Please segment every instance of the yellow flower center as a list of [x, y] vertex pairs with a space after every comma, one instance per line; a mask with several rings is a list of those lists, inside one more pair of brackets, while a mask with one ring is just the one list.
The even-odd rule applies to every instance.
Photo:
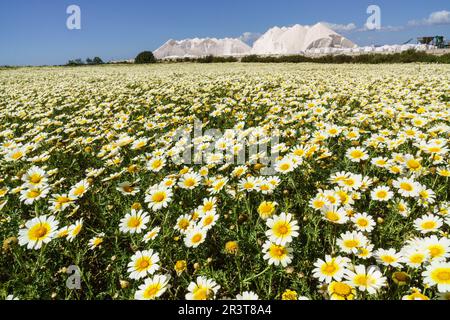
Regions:
[[29, 179], [31, 183], [35, 184], [39, 184], [42, 180], [42, 178], [39, 174], [35, 173], [31, 175]]
[[190, 223], [187, 219], [185, 219], [181, 220], [178, 224], [178, 226], [181, 230], [185, 230], [189, 227]]
[[206, 288], [197, 288], [194, 292], [194, 296], [193, 294], [194, 300], [207, 300], [207, 299], [209, 295], [209, 290]]
[[23, 153], [19, 151], [20, 152], [17, 152], [13, 153], [11, 157], [12, 157], [13, 160], [17, 160], [21, 158], [23, 155]]
[[28, 192], [28, 197], [31, 198], [36, 198], [40, 196], [41, 195], [41, 191], [37, 189], [33, 189]]
[[333, 196], [329, 195], [328, 194], [327, 199], [331, 204], [335, 204], [337, 202], [337, 198]]
[[431, 153], [437, 153], [441, 151], [441, 148], [437, 146], [433, 147], [431, 147], [427, 150]]
[[259, 213], [261, 217], [265, 218], [270, 216], [275, 210], [275, 206], [270, 202], [264, 202], [260, 204], [258, 208], [258, 213]]
[[56, 202], [60, 204], [64, 204], [70, 202], [70, 199], [67, 197], [63, 196], [59, 196], [56, 200]]
[[429, 250], [429, 252], [432, 258], [438, 257], [442, 255], [445, 251], [442, 247], [443, 246], [437, 245], [433, 245], [428, 248]]
[[352, 288], [347, 284], [340, 282], [338, 282], [334, 284], [333, 288], [333, 292], [341, 296], [347, 296], [351, 294], [352, 290]]
[[81, 186], [77, 187], [74, 192], [73, 192], [75, 196], [79, 196], [83, 194], [85, 192], [85, 188], [82, 184]]
[[49, 225], [46, 223], [40, 223], [36, 225], [29, 230], [29, 237], [30, 239], [35, 241], [43, 239], [47, 237], [50, 232], [50, 225]]
[[136, 263], [136, 267], [137, 271], [143, 271], [145, 270], [152, 265], [152, 263], [149, 257], [143, 257], [139, 259], [138, 259]]
[[354, 186], [355, 184], [355, 180], [351, 179], [346, 179], [343, 181], [345, 185], [350, 186]]
[[354, 158], [361, 158], [363, 156], [363, 152], [362, 152], [359, 150], [353, 150], [351, 153], [351, 157]]
[[412, 159], [407, 161], [407, 166], [411, 169], [417, 169], [421, 167], [420, 162], [414, 159]]
[[204, 221], [204, 226], [208, 226], [209, 225], [213, 222], [213, 217], [211, 216], [209, 216], [205, 218]]
[[63, 238], [61, 237], [66, 237], [68, 234], [68, 230], [66, 229], [64, 229], [58, 232], [58, 237]]
[[137, 203], [134, 203], [132, 204], [131, 209], [138, 210], [140, 210], [142, 208], [141, 204], [136, 202]]
[[244, 189], [252, 189], [254, 186], [254, 184], [250, 182], [247, 182], [243, 185]]
[[422, 199], [427, 199], [429, 198], [429, 194], [427, 190], [423, 190], [419, 193]]
[[269, 203], [263, 202], [265, 203], [263, 203], [259, 206], [259, 210], [261, 214], [268, 214], [272, 213], [273, 209], [273, 205]]
[[189, 178], [184, 181], [185, 186], [190, 187], [194, 186], [196, 182], [193, 178]]
[[136, 147], [136, 149], [144, 147], [146, 144], [146, 142], [145, 141], [141, 141], [137, 143], [135, 147]]
[[47, 232], [47, 229], [46, 228], [41, 226], [42, 227], [37, 228], [34, 233], [34, 234], [36, 238], [40, 238], [44, 236]]
[[358, 246], [359, 245], [359, 241], [358, 241], [354, 239], [349, 239], [351, 240], [346, 240], [344, 241], [344, 245], [349, 248], [354, 248]]
[[382, 198], [380, 199], [386, 198], [388, 193], [386, 191], [382, 190], [381, 190], [379, 191], [378, 191], [376, 195], [378, 196], [376, 197]]
[[181, 272], [185, 270], [186, 268], [186, 262], [182, 260], [178, 260], [180, 261], [177, 261], [175, 265], [175, 269], [177, 272]]
[[436, 223], [433, 221], [427, 221], [423, 223], [421, 224], [423, 225], [421, 225], [424, 230], [430, 230], [435, 228], [436, 227]]
[[215, 190], [217, 191], [222, 189], [222, 188], [225, 184], [225, 182], [224, 181], [220, 181], [214, 186], [214, 190]]
[[95, 238], [93, 242], [94, 246], [98, 246], [99, 245], [103, 242], [103, 239], [101, 238]]
[[201, 234], [199, 233], [198, 233], [193, 236], [191, 241], [195, 244], [195, 243], [199, 243], [202, 239], [203, 238]]
[[123, 185], [123, 189], [126, 193], [130, 193], [133, 192], [134, 188], [133, 186], [129, 185], [125, 185], [124, 187]]
[[368, 221], [365, 219], [362, 218], [358, 220], [357, 223], [359, 226], [364, 227], [368, 226], [369, 222], [368, 224]]
[[401, 183], [400, 186], [401, 189], [409, 192], [413, 190], [413, 188], [411, 184], [407, 183]]
[[203, 210], [207, 212], [208, 211], [212, 210], [213, 208], [213, 204], [210, 202], [206, 203], [203, 207]]
[[163, 192], [156, 192], [152, 197], [152, 201], [158, 203], [159, 203], [165, 200], [166, 196], [167, 195]]
[[450, 284], [450, 268], [438, 268], [434, 270], [433, 269], [431, 276], [434, 281], [440, 284]]
[[225, 250], [230, 253], [233, 253], [237, 251], [238, 249], [238, 243], [234, 241], [231, 241], [227, 242], [225, 246]]
[[78, 235], [81, 230], [82, 226], [83, 225], [79, 224], [77, 225], [76, 225], [72, 232], [73, 237], [74, 236]]
[[325, 202], [324, 201], [319, 199], [320, 200], [315, 200], [314, 203], [314, 207], [318, 208], [322, 208], [325, 204]]
[[290, 232], [290, 227], [288, 223], [284, 222], [278, 222], [273, 228], [274, 231], [276, 236], [280, 237], [281, 236], [285, 236], [289, 234]]
[[141, 219], [137, 217], [130, 217], [130, 219], [128, 221], [128, 227], [131, 228], [135, 228], [139, 227], [141, 223]]
[[160, 291], [161, 287], [161, 286], [158, 282], [157, 284], [153, 284], [148, 287], [144, 292], [143, 296], [147, 299], [151, 299], [155, 298], [159, 291]]
[[367, 275], [366, 275], [360, 274], [362, 275], [356, 275], [354, 279], [354, 283], [359, 286], [365, 286], [365, 287], [369, 285], [374, 283], [374, 279]]
[[168, 187], [169, 187], [173, 185], [173, 180], [168, 180], [163, 184]]
[[160, 160], [155, 160], [152, 164], [151, 166], [153, 169], [157, 169], [162, 166], [162, 161]]
[[298, 296], [298, 295], [295, 291], [289, 290], [285, 291], [282, 295], [282, 300], [297, 300]]
[[280, 259], [280, 258], [284, 257], [287, 253], [287, 249], [281, 246], [276, 245], [272, 245], [270, 249], [270, 254], [272, 257]]
[[415, 254], [411, 256], [409, 260], [410, 260], [411, 263], [418, 264], [422, 263], [424, 259], [424, 255], [422, 254]]
[[330, 263], [324, 264], [322, 267], [322, 272], [327, 275], [333, 275], [338, 269], [336, 265], [332, 262]]
[[331, 221], [335, 221], [333, 222], [339, 221], [339, 215], [334, 211], [327, 211], [326, 214], [326, 218]]
[[381, 259], [382, 260], [387, 263], [392, 263], [396, 261], [396, 259], [394, 257], [390, 256], [382, 256]]
[[366, 248], [359, 248], [358, 256], [363, 257], [369, 256], [367, 255], [370, 253], [368, 249]]
[[408, 297], [412, 300], [428, 300], [430, 299], [426, 296], [419, 292], [415, 292]]

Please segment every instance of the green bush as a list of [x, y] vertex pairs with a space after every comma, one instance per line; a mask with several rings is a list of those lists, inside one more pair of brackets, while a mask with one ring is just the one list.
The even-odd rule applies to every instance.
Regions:
[[103, 60], [99, 57], [94, 57], [93, 61], [91, 62], [96, 65], [103, 64], [104, 64]]
[[67, 66], [80, 66], [85, 65], [85, 62], [81, 59], [77, 59], [73, 60], [69, 60], [67, 64]]
[[151, 51], [145, 51], [140, 53], [139, 53], [135, 59], [135, 63], [138, 64], [143, 64], [156, 63], [156, 59]]
[[446, 53], [448, 54], [445, 54], [439, 57], [439, 59], [441, 63], [445, 63], [450, 64], [450, 53]]

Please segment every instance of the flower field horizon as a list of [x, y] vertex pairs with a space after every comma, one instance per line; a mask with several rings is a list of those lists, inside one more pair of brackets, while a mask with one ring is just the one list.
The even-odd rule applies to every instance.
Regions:
[[38, 67], [0, 70], [0, 268], [0, 299], [144, 299], [176, 299], [349, 300], [450, 299], [450, 155], [450, 66], [427, 64], [358, 65], [296, 64], [228, 64], [163, 64], [143, 66]]

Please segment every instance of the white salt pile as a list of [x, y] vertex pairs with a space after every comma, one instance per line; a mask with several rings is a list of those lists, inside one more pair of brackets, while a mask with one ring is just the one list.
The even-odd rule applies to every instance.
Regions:
[[157, 59], [165, 59], [181, 57], [200, 57], [209, 55], [220, 56], [238, 56], [250, 54], [251, 48], [245, 43], [238, 39], [227, 38], [223, 39], [210, 38], [202, 39], [196, 38], [194, 39], [189, 39], [178, 41], [174, 40], [170, 40], [153, 52]]
[[252, 50], [252, 54], [264, 55], [277, 54], [300, 54], [312, 49], [325, 48], [353, 48], [357, 46], [354, 43], [342, 36], [338, 34], [323, 23], [319, 23], [313, 26], [307, 26], [295, 25], [292, 27], [274, 27], [269, 30], [260, 38], [254, 43]]

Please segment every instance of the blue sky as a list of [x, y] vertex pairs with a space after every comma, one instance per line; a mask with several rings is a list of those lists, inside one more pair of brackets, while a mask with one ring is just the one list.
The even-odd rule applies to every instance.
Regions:
[[[179, 0], [164, 1], [144, 0], [26, 0], [0, 1], [0, 65], [38, 65], [63, 64], [70, 59], [100, 56], [105, 60], [134, 58], [141, 50], [154, 50], [169, 39], [180, 39], [196, 37], [240, 37], [246, 32], [253, 34], [263, 33], [273, 26], [287, 26], [295, 24], [313, 24], [317, 22], [326, 22], [335, 24], [338, 31], [360, 45], [402, 43], [412, 38], [428, 35], [443, 35], [450, 39], [450, 1], [446, 0], [394, 0], [332, 0], [304, 0]], [[378, 5], [381, 9], [382, 17], [382, 29], [378, 31], [368, 31], [363, 29], [368, 16], [365, 9], [372, 4]], [[81, 30], [68, 30], [66, 26], [67, 17], [66, 8], [73, 3], [81, 8]]]

